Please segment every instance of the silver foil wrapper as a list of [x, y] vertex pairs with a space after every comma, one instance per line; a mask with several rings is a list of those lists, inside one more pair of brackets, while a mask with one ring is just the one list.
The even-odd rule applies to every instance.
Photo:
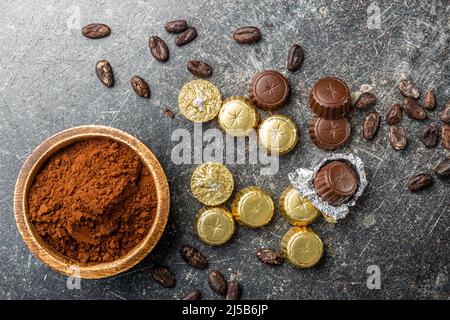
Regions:
[[[354, 206], [357, 200], [363, 192], [367, 184], [367, 180], [363, 162], [359, 157], [353, 154], [331, 154], [325, 158], [312, 169], [300, 168], [295, 171], [288, 174], [288, 177], [294, 188], [302, 195], [308, 198], [314, 205], [318, 209], [322, 212], [329, 221], [336, 222], [340, 219], [345, 218], [349, 211], [349, 207]], [[359, 177], [358, 189], [350, 201], [339, 206], [333, 206], [322, 200], [317, 194], [314, 187], [313, 182], [318, 171], [324, 164], [334, 160], [342, 160], [347, 162], [354, 167]]]

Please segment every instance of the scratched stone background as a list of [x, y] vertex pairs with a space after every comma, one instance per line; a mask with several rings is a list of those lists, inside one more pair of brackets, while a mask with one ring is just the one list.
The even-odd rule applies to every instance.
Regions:
[[[441, 146], [427, 150], [418, 140], [420, 129], [425, 124], [438, 123], [438, 114], [450, 96], [449, 84], [450, 70], [449, 48], [450, 12], [448, 1], [378, 1], [381, 17], [379, 29], [368, 29], [368, 17], [374, 17], [369, 1], [268, 1], [160, 1], [46, 1], [1, 1], [0, 11], [0, 298], [8, 299], [177, 299], [193, 288], [201, 289], [204, 299], [217, 299], [206, 284], [207, 271], [193, 269], [185, 264], [178, 253], [179, 246], [186, 243], [200, 248], [208, 256], [211, 267], [242, 283], [244, 299], [449, 299], [449, 208], [449, 181], [436, 180], [433, 188], [411, 195], [405, 185], [411, 174], [433, 169], [437, 161], [447, 154]], [[278, 112], [291, 116], [299, 126], [300, 142], [292, 152], [280, 159], [280, 170], [275, 176], [260, 176], [261, 165], [229, 165], [235, 179], [236, 191], [248, 185], [258, 185], [268, 190], [276, 201], [288, 183], [287, 174], [299, 166], [311, 167], [326, 155], [314, 146], [307, 135], [306, 125], [312, 114], [307, 105], [308, 90], [322, 76], [335, 75], [347, 81], [355, 95], [364, 90], [372, 90], [380, 100], [374, 108], [384, 116], [387, 106], [402, 99], [395, 85], [405, 76], [414, 80], [423, 92], [430, 87], [436, 88], [439, 106], [423, 123], [404, 118], [401, 123], [409, 138], [407, 150], [395, 152], [386, 139], [387, 127], [384, 120], [374, 141], [366, 142], [361, 137], [361, 125], [365, 111], [354, 111], [349, 115], [354, 135], [342, 151], [355, 153], [364, 160], [370, 184], [346, 220], [334, 226], [321, 219], [313, 225], [325, 243], [325, 256], [315, 268], [299, 271], [286, 264], [277, 268], [262, 265], [255, 257], [255, 251], [262, 247], [279, 248], [280, 240], [289, 227], [278, 212], [271, 226], [257, 230], [238, 229], [235, 239], [224, 247], [212, 248], [200, 242], [193, 229], [194, 217], [201, 205], [194, 200], [189, 190], [190, 176], [196, 165], [176, 165], [171, 161], [172, 131], [180, 127], [193, 131], [192, 124], [178, 113], [177, 96], [182, 85], [195, 78], [186, 69], [186, 61], [198, 58], [208, 62], [215, 68], [211, 80], [219, 87], [224, 97], [246, 94], [247, 83], [253, 74], [264, 69], [276, 69], [288, 76], [292, 89], [292, 99]], [[15, 180], [26, 156], [47, 137], [63, 129], [83, 124], [101, 124], [123, 129], [145, 142], [156, 154], [166, 171], [171, 191], [171, 212], [166, 232], [155, 251], [133, 269], [110, 279], [81, 281], [81, 290], [66, 289], [66, 278], [45, 266], [32, 255], [22, 241], [15, 224], [12, 207]], [[200, 33], [196, 40], [180, 49], [174, 45], [174, 36], [164, 32], [164, 22], [185, 17]], [[255, 25], [261, 28], [264, 40], [254, 45], [239, 45], [231, 39], [232, 30], [242, 25]], [[176, 275], [176, 289], [164, 289], [150, 279], [149, 268], [158, 263], [168, 265]], [[167, 63], [159, 63], [150, 56], [147, 41], [149, 35], [158, 35], [167, 41], [171, 56]], [[110, 90], [101, 85], [94, 72], [95, 62], [101, 59], [109, 59], [115, 71], [116, 85]], [[105, 22], [113, 29], [111, 37], [93, 41], [80, 36], [80, 27], [90, 22]], [[303, 66], [296, 74], [285, 70], [287, 49], [294, 42], [302, 43], [306, 56]], [[153, 94], [150, 100], [138, 98], [130, 88], [129, 79], [136, 73], [149, 82]], [[367, 267], [375, 264], [381, 269], [381, 290], [369, 290], [366, 284]], [[164, 108], [170, 108], [176, 113], [174, 121], [164, 115]], [[213, 120], [202, 128], [218, 128]]]

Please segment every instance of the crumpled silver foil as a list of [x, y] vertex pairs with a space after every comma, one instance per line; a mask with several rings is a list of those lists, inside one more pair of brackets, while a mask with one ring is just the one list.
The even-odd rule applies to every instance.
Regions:
[[[363, 192], [367, 184], [367, 180], [363, 162], [359, 157], [353, 154], [331, 154], [326, 157], [312, 169], [300, 168], [295, 171], [288, 174], [288, 178], [294, 187], [303, 196], [307, 197], [314, 205], [318, 209], [324, 214], [329, 217], [331, 221], [336, 222], [337, 220], [345, 218], [349, 211], [349, 207], [354, 206], [357, 200]], [[355, 168], [359, 177], [359, 183], [357, 191], [350, 201], [339, 206], [333, 206], [322, 200], [317, 194], [313, 185], [314, 179], [318, 171], [324, 164], [334, 160], [342, 160], [347, 162]]]

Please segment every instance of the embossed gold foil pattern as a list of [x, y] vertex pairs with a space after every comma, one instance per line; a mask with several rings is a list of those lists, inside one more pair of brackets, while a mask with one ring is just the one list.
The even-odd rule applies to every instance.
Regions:
[[232, 96], [224, 101], [220, 110], [218, 117], [219, 126], [227, 134], [235, 136], [247, 136], [251, 131], [257, 127], [259, 119], [258, 113], [252, 101], [242, 96]]
[[195, 122], [205, 122], [211, 120], [216, 117], [222, 104], [221, 94], [218, 88], [210, 82], [206, 80], [198, 79], [186, 83], [182, 88], [179, 95], [178, 101], [180, 112], [188, 119]]
[[198, 235], [202, 241], [210, 245], [221, 245], [229, 241], [235, 232], [235, 223], [232, 214], [225, 208], [221, 206], [217, 207], [204, 207], [198, 212], [196, 220], [196, 230]]
[[239, 191], [232, 204], [232, 213], [238, 223], [251, 228], [256, 228], [263, 227], [271, 221], [274, 213], [274, 204], [269, 194], [261, 188], [254, 186], [250, 186]]
[[294, 148], [298, 141], [298, 137], [296, 125], [289, 117], [279, 114], [274, 114], [264, 119], [260, 124], [258, 130], [259, 143], [266, 149], [269, 154], [277, 154], [282, 155], [287, 153]]
[[294, 266], [300, 268], [308, 268], [313, 266], [319, 262], [323, 254], [323, 243], [319, 236], [309, 227], [293, 227], [283, 236], [281, 244], [281, 251], [286, 260]]
[[279, 203], [280, 211], [284, 218], [290, 223], [295, 226], [305, 226], [310, 224], [315, 221], [320, 214], [320, 212], [307, 198], [300, 195], [298, 191], [291, 186], [289, 186], [281, 195]]
[[223, 203], [231, 196], [234, 186], [234, 181], [231, 173], [223, 164], [217, 163], [205, 163], [198, 166], [194, 171], [191, 178], [191, 190], [195, 198], [202, 203], [209, 206], [216, 206]]

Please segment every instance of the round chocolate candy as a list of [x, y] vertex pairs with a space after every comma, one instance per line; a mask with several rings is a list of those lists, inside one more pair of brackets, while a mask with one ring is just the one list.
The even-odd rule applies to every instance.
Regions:
[[348, 119], [344, 117], [334, 120], [329, 120], [315, 116], [308, 124], [308, 131], [311, 139], [317, 147], [326, 150], [336, 150], [347, 142], [350, 136], [350, 125]]
[[198, 213], [196, 219], [196, 231], [200, 239], [204, 242], [210, 245], [222, 245], [229, 241], [235, 232], [235, 223], [232, 214], [225, 208], [221, 206], [217, 207], [203, 207]]
[[256, 228], [263, 227], [271, 221], [274, 213], [274, 204], [269, 194], [261, 188], [254, 186], [250, 186], [239, 191], [232, 203], [232, 213], [238, 223], [251, 228]]
[[205, 163], [198, 166], [194, 171], [191, 178], [191, 190], [195, 198], [200, 202], [209, 206], [216, 206], [225, 202], [231, 196], [234, 186], [234, 181], [231, 173], [223, 164], [217, 163]]
[[216, 117], [221, 107], [222, 103], [221, 95], [219, 89], [213, 84], [206, 80], [199, 79], [188, 82], [184, 85], [180, 91], [178, 101], [180, 112], [188, 119], [194, 122], [205, 122], [211, 120]]
[[326, 77], [317, 81], [311, 90], [309, 97], [309, 101], [310, 107], [319, 117], [332, 120], [340, 118], [346, 115], [350, 111], [351, 105], [351, 92], [348, 86], [343, 80], [333, 77]]
[[242, 96], [232, 96], [224, 101], [220, 110], [218, 117], [218, 122], [221, 129], [226, 133], [233, 136], [244, 136], [248, 135], [257, 127], [259, 120], [259, 115], [252, 101]]
[[258, 136], [260, 145], [264, 147], [269, 154], [275, 154], [282, 155], [287, 153], [294, 148], [298, 141], [298, 137], [296, 125], [289, 117], [279, 114], [274, 114], [262, 120], [258, 128]]
[[281, 253], [289, 263], [298, 268], [308, 268], [313, 266], [319, 262], [323, 254], [323, 243], [319, 236], [309, 227], [292, 227], [283, 237], [281, 243]]
[[255, 75], [251, 80], [249, 86], [249, 97], [259, 108], [266, 111], [270, 111], [278, 109], [284, 105], [289, 95], [289, 81], [280, 73], [273, 70], [266, 70]]
[[284, 218], [291, 224], [295, 226], [305, 226], [310, 224], [315, 221], [320, 214], [320, 212], [307, 198], [300, 195], [298, 191], [291, 186], [285, 189], [280, 198], [279, 203], [280, 211]]
[[314, 180], [314, 187], [318, 195], [325, 201], [332, 205], [337, 206], [342, 204], [349, 200], [356, 192], [358, 185], [358, 177], [356, 172], [353, 167], [343, 161], [335, 160], [326, 164], [319, 169]]

